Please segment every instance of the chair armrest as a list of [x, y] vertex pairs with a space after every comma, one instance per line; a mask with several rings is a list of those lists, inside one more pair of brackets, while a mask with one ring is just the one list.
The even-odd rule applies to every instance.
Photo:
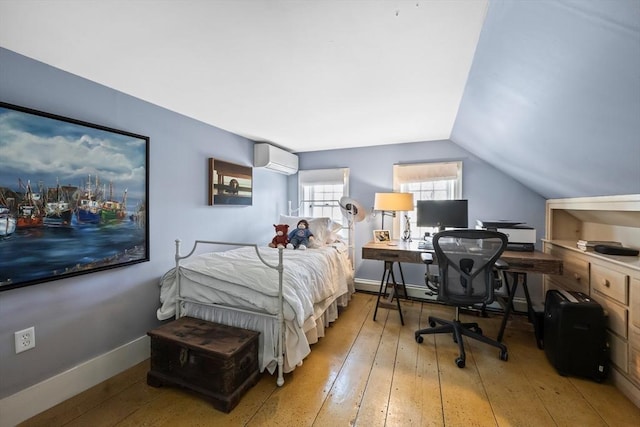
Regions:
[[420, 256], [422, 262], [428, 265], [433, 263], [433, 255], [430, 253], [421, 253]]
[[495, 268], [499, 270], [505, 270], [509, 268], [509, 264], [505, 261], [501, 259], [498, 259], [495, 264]]

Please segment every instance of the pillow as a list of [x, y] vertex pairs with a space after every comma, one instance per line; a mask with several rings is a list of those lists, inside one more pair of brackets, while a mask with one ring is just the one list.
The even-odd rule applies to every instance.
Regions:
[[305, 219], [309, 224], [309, 228], [314, 236], [314, 242], [309, 246], [314, 247], [324, 246], [327, 243], [332, 243], [332, 229], [330, 226], [332, 222], [329, 217], [320, 217], [316, 218], [304, 217], [298, 217], [282, 215], [281, 214], [279, 224], [288, 224], [290, 232], [296, 228], [299, 221]]
[[343, 228], [341, 224], [333, 221], [330, 221], [329, 228], [329, 236], [326, 242], [328, 244], [330, 244], [340, 240], [340, 235], [338, 234], [342, 229]]

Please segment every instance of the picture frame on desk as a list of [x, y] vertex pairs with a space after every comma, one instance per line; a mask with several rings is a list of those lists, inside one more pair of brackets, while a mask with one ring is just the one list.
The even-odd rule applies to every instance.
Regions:
[[390, 235], [390, 231], [388, 230], [374, 230], [373, 233], [373, 238], [374, 242], [379, 243], [391, 242]]

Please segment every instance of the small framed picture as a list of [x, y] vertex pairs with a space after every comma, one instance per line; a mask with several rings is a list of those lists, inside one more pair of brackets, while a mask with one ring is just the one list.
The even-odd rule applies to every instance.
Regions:
[[388, 230], [374, 230], [373, 232], [374, 242], [379, 243], [385, 242], [389, 242], [391, 240], [390, 237], [390, 231]]

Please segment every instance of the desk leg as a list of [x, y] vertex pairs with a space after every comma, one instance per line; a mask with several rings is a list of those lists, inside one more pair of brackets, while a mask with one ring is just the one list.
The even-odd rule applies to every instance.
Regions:
[[373, 319], [374, 321], [376, 320], [377, 312], [380, 303], [380, 299], [383, 293], [386, 294], [386, 291], [387, 287], [385, 283], [385, 282], [389, 282], [387, 276], [390, 270], [388, 267], [388, 263], [389, 262], [385, 261], [383, 274], [380, 285], [379, 291], [377, 297], [376, 307], [375, 307]]
[[531, 299], [527, 284], [527, 275], [524, 273], [522, 273], [524, 277], [523, 278], [523, 287], [527, 303], [527, 313], [529, 322], [533, 324], [534, 328], [534, 333], [536, 341], [537, 346], [539, 349], [543, 349], [543, 343], [542, 332], [540, 329], [541, 326], [538, 321]]
[[[542, 349], [543, 347], [541, 332], [532, 303], [527, 283], [527, 273], [512, 272], [513, 286], [509, 292], [508, 302], [497, 339], [500, 343], [502, 340], [507, 321], [510, 314], [513, 309], [513, 302], [520, 276], [522, 278], [524, 291], [527, 304], [527, 313], [528, 321], [533, 324], [535, 337], [538, 348]], [[509, 289], [508, 282], [508, 274], [504, 276], [507, 283], [507, 289]]]
[[376, 307], [374, 313], [373, 320], [376, 321], [377, 311], [380, 304], [380, 299], [383, 294], [386, 295], [389, 284], [390, 279], [392, 283], [392, 288], [389, 294], [389, 298], [387, 302], [391, 304], [395, 295], [396, 299], [397, 307], [400, 316], [401, 324], [404, 325], [403, 315], [401, 309], [399, 298], [396, 292], [396, 289], [398, 285], [395, 279], [395, 276], [393, 272], [393, 266], [394, 262], [385, 261], [385, 265], [383, 273], [377, 298]]
[[507, 287], [508, 294], [508, 301], [497, 339], [498, 342], [502, 342], [503, 337], [505, 328], [513, 306], [513, 300], [516, 292], [519, 279], [518, 274], [520, 273], [512, 273], [513, 287], [509, 288], [508, 272], [505, 276], [505, 279]]
[[[400, 273], [402, 289], [403, 289], [403, 294], [404, 299], [408, 299], [408, 294], [406, 286], [406, 283], [404, 278], [402, 269], [401, 264], [400, 262], [397, 262]], [[398, 293], [397, 293], [398, 295], [400, 294]]]

